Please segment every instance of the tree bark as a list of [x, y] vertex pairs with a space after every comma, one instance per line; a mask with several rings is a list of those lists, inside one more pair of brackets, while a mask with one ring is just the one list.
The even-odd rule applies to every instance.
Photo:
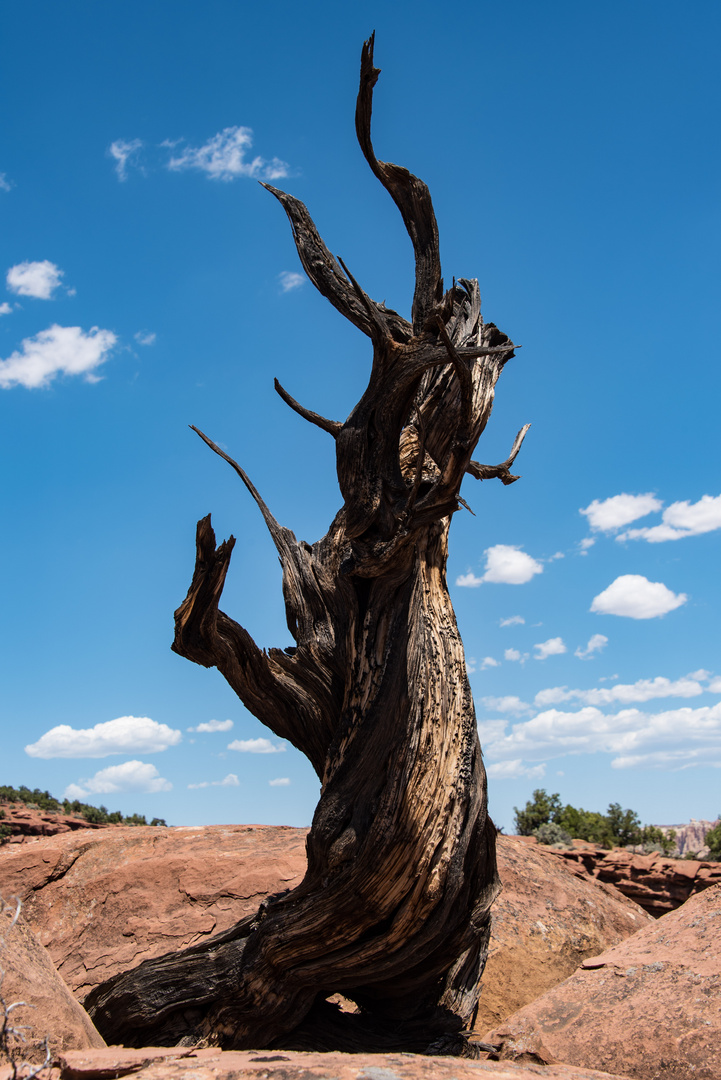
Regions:
[[[477, 281], [460, 280], [443, 293], [435, 215], [427, 187], [404, 168], [376, 160], [370, 137], [372, 94], [377, 79], [371, 38], [363, 48], [355, 125], [363, 155], [402, 213], [415, 252], [416, 280], [411, 323], [366, 295], [343, 264], [332, 258], [302, 203], [268, 186], [290, 219], [301, 262], [318, 290], [373, 341], [373, 361], [367, 390], [344, 423], [328, 420], [301, 406], [276, 382], [276, 389], [293, 410], [334, 437], [343, 505], [324, 538], [310, 547], [277, 523], [242, 468], [199, 431], [205, 442], [233, 466], [259, 506], [281, 559], [287, 620], [296, 647], [262, 651], [243, 628], [218, 608], [235, 539], [217, 545], [209, 516], [198, 523], [196, 567], [188, 595], [176, 613], [175, 652], [206, 667], [216, 666], [249, 710], [310, 758], [323, 788], [307, 843], [308, 871], [296, 890], [268, 899], [254, 917], [184, 952], [151, 960], [97, 988], [85, 1002], [105, 1040], [129, 1045], [168, 1044], [204, 1038], [225, 1048], [388, 1049], [433, 1052], [462, 1051], [476, 1005], [488, 946], [491, 904], [498, 891], [494, 827], [487, 814], [486, 781], [464, 654], [446, 582], [448, 533], [464, 474], [513, 482], [510, 470], [527, 429], [520, 431], [507, 462], [482, 466], [471, 455], [491, 412], [495, 383], [515, 346], [495, 325], [482, 322]], [[326, 998], [339, 992], [359, 1007], [355, 1014], [343, 1013]]]

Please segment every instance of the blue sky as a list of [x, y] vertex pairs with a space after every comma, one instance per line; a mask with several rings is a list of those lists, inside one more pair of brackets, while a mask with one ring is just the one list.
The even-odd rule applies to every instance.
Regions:
[[323, 534], [340, 504], [331, 439], [292, 414], [272, 390], [274, 375], [307, 407], [342, 420], [362, 393], [369, 369], [369, 345], [304, 280], [282, 209], [255, 181], [266, 178], [305, 201], [324, 238], [371, 295], [408, 314], [413, 282], [412, 251], [397, 211], [362, 159], [352, 128], [360, 46], [374, 28], [381, 76], [375, 97], [374, 140], [379, 157], [405, 165], [429, 183], [438, 216], [445, 277], [479, 277], [484, 314], [524, 346], [498, 382], [495, 411], [475, 457], [491, 464], [506, 457], [518, 428], [531, 422], [512, 487], [467, 479], [463, 493], [477, 516], [459, 511], [452, 526], [449, 580], [467, 652], [490, 783], [491, 814], [507, 829], [535, 786], [592, 810], [617, 800], [656, 824], [716, 816], [721, 808], [721, 659], [719, 652], [721, 489], [718, 466], [720, 177], [718, 45], [721, 15], [717, 3], [479, 3], [453, 16], [426, 2], [260, 5], [223, 0], [107, 3], [31, 1], [4, 5], [0, 70], [5, 102], [1, 151], [0, 435], [3, 459], [2, 779], [184, 824], [227, 822], [309, 823], [319, 788], [306, 759], [268, 733], [236, 700], [221, 677], [171, 654], [172, 615], [191, 581], [195, 520], [211, 511], [217, 534], [238, 537], [223, 605], [264, 646], [287, 646], [278, 562], [258, 512], [234, 473], [188, 430], [201, 427], [245, 467], [278, 519], [310, 542]]

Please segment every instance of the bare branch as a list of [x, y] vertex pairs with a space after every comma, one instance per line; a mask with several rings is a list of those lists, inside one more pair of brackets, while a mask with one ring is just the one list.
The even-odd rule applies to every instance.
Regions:
[[415, 289], [412, 312], [413, 330], [415, 334], [421, 333], [430, 314], [443, 297], [438, 230], [430, 194], [427, 185], [403, 167], [381, 161], [376, 158], [371, 139], [371, 122], [373, 91], [381, 70], [373, 67], [374, 33], [364, 44], [361, 56], [360, 86], [357, 100], [355, 120], [357, 137], [364, 156], [374, 174], [390, 194], [399, 209], [413, 245], [415, 257]]
[[494, 466], [483, 465], [474, 461], [470, 462], [466, 471], [477, 479], [482, 480], [493, 478], [501, 479], [503, 485], [509, 485], [519, 479], [521, 475], [511, 475], [510, 469], [522, 445], [531, 423], [525, 425], [518, 433], [514, 441], [510, 455], [504, 462]]
[[289, 407], [306, 420], [330, 434], [336, 439], [343, 425], [340, 422], [327, 419], [312, 411], [307, 409], [298, 403], [282, 386], [276, 377], [274, 381], [275, 390]]

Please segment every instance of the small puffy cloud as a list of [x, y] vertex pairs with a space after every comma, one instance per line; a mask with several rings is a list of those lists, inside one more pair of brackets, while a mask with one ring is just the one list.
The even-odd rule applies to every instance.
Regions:
[[281, 292], [286, 293], [300, 288], [307, 280], [303, 274], [297, 272], [283, 271], [278, 276]]
[[236, 774], [230, 773], [222, 780], [210, 781], [206, 781], [195, 783], [191, 783], [187, 785], [188, 789], [202, 789], [215, 786], [222, 787], [240, 787], [240, 782]]
[[486, 769], [488, 776], [493, 779], [518, 779], [522, 778], [539, 779], [545, 775], [546, 767], [544, 763], [534, 766], [525, 765], [521, 758], [487, 765]]
[[245, 753], [266, 754], [283, 752], [287, 749], [284, 743], [273, 744], [269, 738], [259, 737], [253, 739], [243, 740], [237, 739], [228, 744], [228, 749], [231, 750]]
[[716, 693], [721, 693], [721, 677], [717, 677], [712, 680], [709, 684], [707, 688], [709, 692]]
[[721, 495], [717, 496], [704, 495], [695, 503], [684, 501], [673, 503], [663, 512], [661, 524], [645, 528], [629, 530], [615, 538], [619, 541], [641, 539], [654, 543], [680, 539], [721, 529]]
[[590, 610], [600, 614], [609, 614], [637, 619], [648, 619], [662, 616], [684, 604], [688, 598], [686, 594], [676, 594], [662, 583], [649, 581], [644, 575], [629, 574], [619, 576], [602, 592], [593, 599]]
[[274, 787], [289, 786], [291, 782], [289, 778], [285, 777], [278, 778], [272, 779], [268, 781], [269, 785]]
[[154, 765], [136, 760], [131, 760], [118, 765], [111, 766], [99, 771], [91, 778], [81, 780], [79, 784], [70, 784], [65, 792], [65, 797], [73, 799], [81, 799], [91, 794], [116, 794], [124, 792], [155, 792], [172, 790], [172, 784], [166, 779], [160, 776]]
[[499, 625], [501, 627], [507, 627], [515, 625], [525, 625], [525, 619], [519, 615], [515, 615], [510, 617], [500, 620]]
[[129, 164], [135, 164], [138, 153], [144, 144], [141, 139], [125, 140], [120, 139], [113, 142], [108, 149], [108, 155], [115, 160], [115, 170], [119, 180], [123, 183], [127, 178], [127, 170]]
[[537, 643], [532, 647], [537, 651], [533, 659], [540, 660], [545, 660], [550, 656], [563, 654], [568, 650], [561, 637], [548, 639], [548, 640], [542, 643]]
[[518, 650], [513, 648], [504, 649], [504, 659], [513, 662], [520, 662], [522, 665], [528, 659], [529, 655], [528, 653], [522, 653]]
[[587, 508], [578, 510], [582, 515], [586, 516], [591, 527], [595, 531], [612, 532], [652, 512], [660, 510], [663, 504], [651, 493], [636, 495], [622, 493], [602, 501], [594, 500]]
[[202, 722], [196, 726], [187, 728], [188, 732], [204, 733], [225, 732], [230, 730], [234, 727], [232, 719], [228, 719], [221, 721], [212, 718], [210, 721]]
[[273, 180], [288, 176], [289, 165], [276, 157], [269, 161], [258, 156], [246, 161], [246, 153], [253, 146], [253, 131], [246, 126], [227, 127], [212, 137], [200, 147], [186, 147], [168, 161], [167, 168], [172, 171], [198, 170], [205, 173], [209, 178], [224, 181], [231, 181], [239, 177], [247, 177], [265, 180]]
[[579, 551], [582, 556], [586, 556], [588, 553], [588, 551], [596, 542], [595, 538], [587, 537], [582, 539], [579, 543]]
[[80, 327], [62, 327], [54, 324], [48, 329], [22, 341], [22, 350], [13, 352], [9, 358], [0, 361], [0, 388], [6, 389], [19, 385], [32, 389], [45, 387], [58, 375], [83, 375], [88, 382], [98, 381], [98, 377], [92, 373], [108, 359], [110, 352], [117, 342], [116, 334], [94, 327], [86, 334]]
[[3, 302], [0, 306], [0, 316], [5, 315], [12, 313], [12, 306], [7, 302]]
[[13, 185], [8, 179], [6, 173], [2, 172], [4, 173], [0, 173], [0, 190], [8, 192], [12, 189]]
[[54, 292], [60, 284], [64, 273], [53, 263], [47, 260], [33, 262], [27, 261], [15, 265], [7, 271], [6, 280], [7, 286], [10, 291], [18, 295], [47, 300], [52, 298]]
[[144, 331], [140, 331], [134, 334], [134, 339], [140, 346], [150, 346], [155, 343], [157, 336], [155, 332]]
[[575, 650], [574, 654], [577, 658], [584, 659], [591, 659], [595, 653], [600, 652], [608, 642], [608, 638], [602, 634], [593, 634], [585, 648], [579, 647]]
[[67, 725], [59, 725], [46, 732], [37, 742], [26, 746], [25, 751], [29, 756], [43, 759], [62, 758], [99, 758], [111, 755], [137, 752], [148, 753], [163, 751], [180, 743], [182, 736], [180, 731], [146, 717], [126, 716], [98, 724], [88, 729], [75, 729]]
[[456, 586], [467, 587], [477, 587], [484, 583], [500, 583], [517, 585], [527, 583], [535, 575], [543, 572], [542, 564], [523, 551], [519, 546], [499, 544], [489, 548], [484, 552], [486, 559], [485, 573], [480, 577], [470, 572], [459, 576], [456, 581]]
[[498, 697], [487, 696], [482, 698], [483, 705], [488, 711], [518, 715], [531, 711], [531, 707], [517, 696], [509, 695], [508, 696]]
[[482, 659], [480, 666], [481, 671], [491, 668], [500, 666], [500, 661], [492, 657], [488, 656]]
[[641, 679], [632, 684], [624, 684], [618, 683], [610, 687], [594, 688], [586, 690], [570, 689], [564, 686], [545, 689], [538, 692], [535, 697], [535, 703], [538, 708], [571, 700], [577, 700], [587, 705], [602, 706], [615, 703], [628, 704], [636, 704], [659, 698], [674, 697], [688, 698], [700, 695], [706, 689], [712, 690], [713, 683], [706, 688], [702, 684], [698, 676], [708, 677], [706, 672], [698, 672], [674, 681], [664, 677], [658, 676], [653, 679]]

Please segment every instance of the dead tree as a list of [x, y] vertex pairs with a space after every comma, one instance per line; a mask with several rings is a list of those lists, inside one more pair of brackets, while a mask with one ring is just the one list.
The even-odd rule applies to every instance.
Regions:
[[[461, 279], [443, 292], [436, 218], [427, 186], [404, 168], [377, 160], [370, 133], [373, 88], [378, 78], [371, 37], [363, 48], [355, 127], [364, 157], [401, 212], [416, 255], [412, 322], [371, 299], [321, 239], [305, 206], [293, 197], [264, 184], [286, 210], [303, 267], [313, 284], [374, 346], [368, 387], [344, 423], [324, 418], [297, 403], [276, 381], [276, 390], [291, 408], [335, 439], [338, 479], [344, 503], [325, 537], [311, 547], [278, 524], [243, 469], [203, 434], [199, 436], [235, 469], [259, 507], [282, 562], [284, 600], [294, 648], [264, 650], [218, 606], [235, 541], [232, 537], [217, 547], [209, 516], [198, 522], [195, 572], [187, 597], [176, 612], [175, 652], [203, 666], [218, 668], [250, 712], [309, 757], [323, 788], [307, 841], [308, 871], [297, 889], [268, 899], [255, 916], [184, 952], [151, 960], [97, 988], [85, 1003], [106, 1040], [134, 1045], [171, 1044], [203, 1037], [226, 1048], [451, 1050], [464, 1045], [462, 1035], [474, 1015], [488, 944], [491, 904], [498, 891], [494, 827], [487, 814], [486, 781], [464, 654], [446, 582], [447, 537], [464, 475], [514, 482], [510, 469], [527, 429], [520, 431], [507, 462], [486, 467], [471, 458], [491, 411], [495, 384], [514, 347], [508, 337], [481, 317], [478, 283]], [[342, 1013], [325, 999], [338, 992], [357, 1004], [356, 1014]]]

